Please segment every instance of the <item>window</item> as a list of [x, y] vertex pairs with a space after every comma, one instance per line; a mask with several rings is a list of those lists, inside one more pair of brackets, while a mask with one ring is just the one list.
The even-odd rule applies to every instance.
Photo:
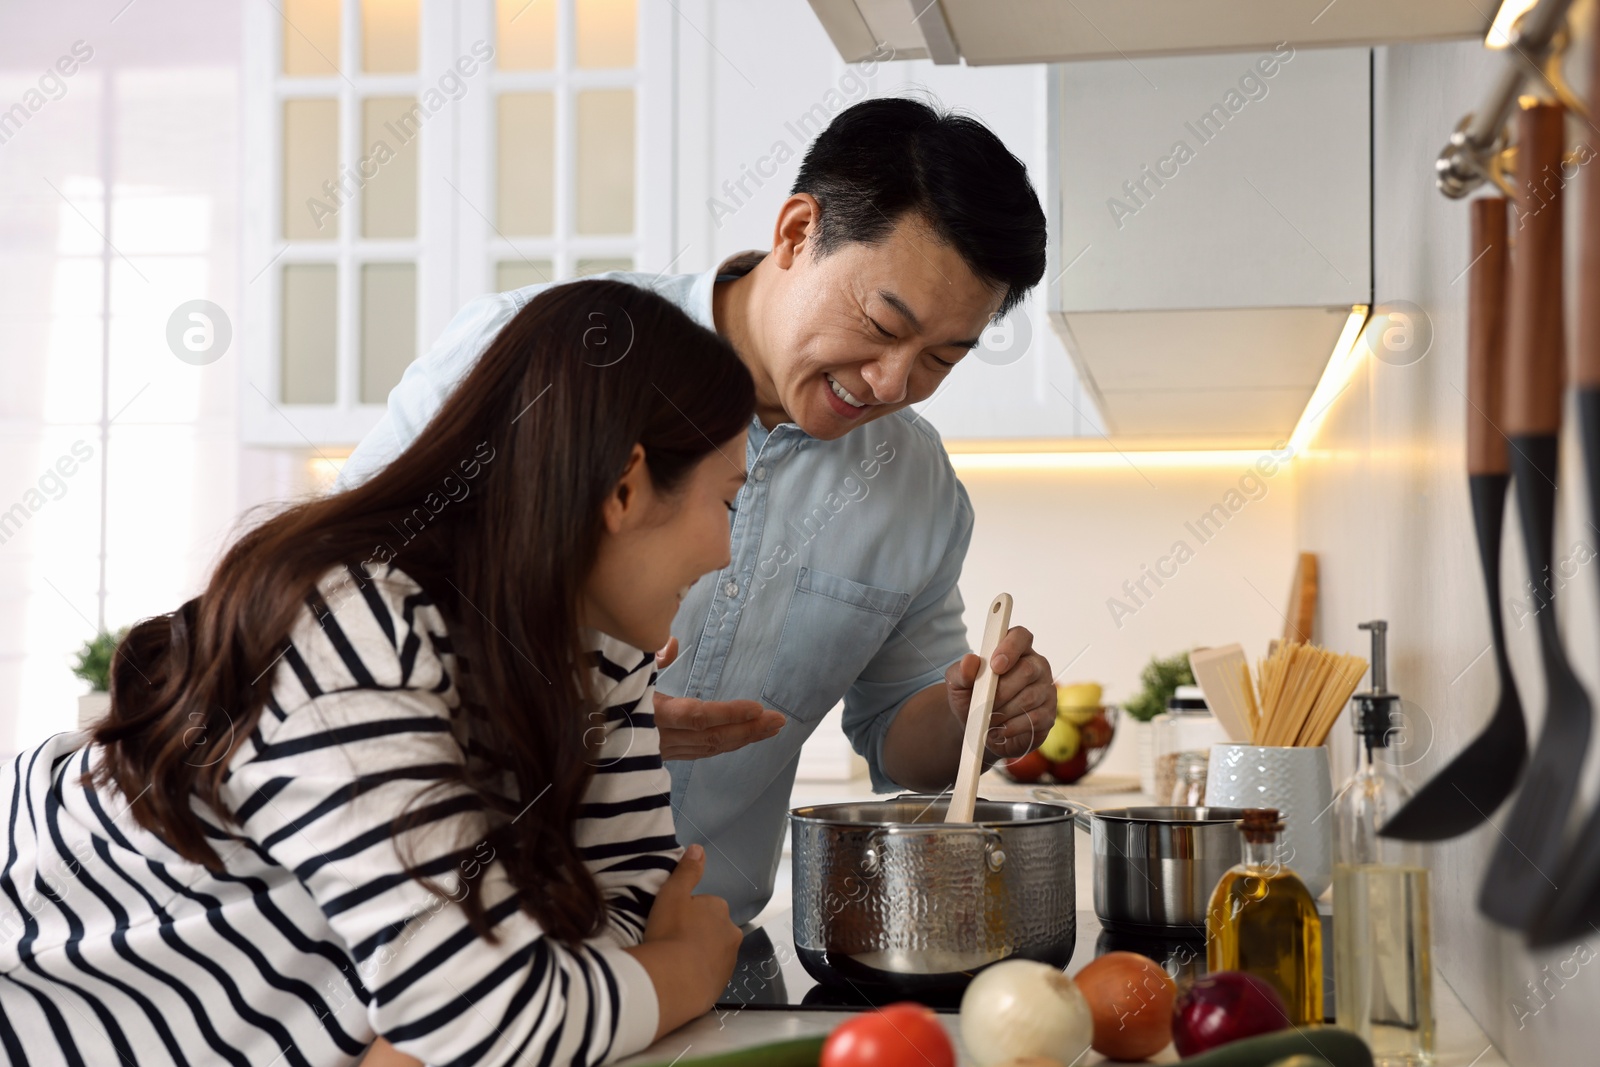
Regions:
[[665, 269], [671, 260], [670, 16], [636, 0], [481, 0], [425, 5], [418, 0], [282, 0], [281, 7], [254, 4], [247, 48], [247, 222], [245, 355], [248, 371], [241, 422], [245, 443], [305, 447], [352, 445], [378, 419], [389, 390], [462, 305], [478, 294], [615, 269]]

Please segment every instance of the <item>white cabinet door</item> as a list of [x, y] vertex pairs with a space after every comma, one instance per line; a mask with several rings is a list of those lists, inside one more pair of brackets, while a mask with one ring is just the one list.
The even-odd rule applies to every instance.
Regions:
[[1368, 49], [1299, 50], [1283, 44], [1273, 52], [1083, 62], [1059, 66], [1059, 240], [1064, 262], [1077, 259], [1057, 284], [1053, 307], [1066, 312], [1352, 305], [1367, 302], [1371, 292], [1370, 69]]

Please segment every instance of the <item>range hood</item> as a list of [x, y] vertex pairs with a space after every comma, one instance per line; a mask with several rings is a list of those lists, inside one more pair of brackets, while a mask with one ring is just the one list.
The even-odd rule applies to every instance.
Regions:
[[1267, 447], [1290, 438], [1355, 315], [1371, 304], [1370, 55], [1366, 48], [1300, 50], [1283, 46], [1254, 53], [1082, 61], [1052, 68], [1053, 189], [1049, 193], [1056, 264], [1047, 277], [1050, 317], [1117, 447], [1146, 448], [1175, 438], [1195, 447]]
[[930, 58], [937, 63], [985, 65], [1264, 50], [1286, 41], [1298, 48], [1387, 44], [1485, 36], [1497, 5], [1477, 0], [1053, 0], [809, 0], [845, 62], [881, 58], [890, 48], [895, 59]]

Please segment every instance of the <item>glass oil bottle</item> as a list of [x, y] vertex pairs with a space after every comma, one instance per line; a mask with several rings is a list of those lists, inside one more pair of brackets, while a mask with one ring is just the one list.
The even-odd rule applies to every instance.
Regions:
[[1386, 623], [1380, 620], [1360, 625], [1372, 631], [1372, 690], [1354, 696], [1358, 768], [1336, 798], [1336, 835], [1334, 881], [1335, 1003], [1338, 1025], [1359, 1034], [1368, 1043], [1379, 1067], [1420, 1067], [1433, 1061], [1435, 1038], [1432, 986], [1428, 875], [1417, 844], [1379, 837], [1378, 829], [1410, 799], [1412, 792], [1385, 757], [1394, 728], [1393, 717], [1400, 697], [1386, 689]]
[[1251, 973], [1273, 985], [1283, 997], [1293, 1025], [1319, 1024], [1324, 1022], [1322, 928], [1313, 898], [1299, 877], [1278, 859], [1278, 838], [1284, 826], [1276, 809], [1247, 809], [1240, 823], [1243, 845], [1242, 862], [1225, 873], [1212, 894], [1207, 917], [1208, 971], [1235, 970]]

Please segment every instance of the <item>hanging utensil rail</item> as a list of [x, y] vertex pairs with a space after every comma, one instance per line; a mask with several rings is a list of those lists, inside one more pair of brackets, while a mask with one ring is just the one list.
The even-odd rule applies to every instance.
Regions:
[[1479, 109], [1464, 116], [1435, 163], [1439, 191], [1453, 199], [1462, 199], [1490, 180], [1512, 195], [1502, 182], [1500, 156], [1507, 148], [1507, 124], [1524, 85], [1530, 75], [1546, 81], [1569, 110], [1575, 111], [1573, 95], [1550, 63], [1566, 48], [1565, 19], [1573, 0], [1541, 0], [1514, 25], [1506, 52], [1505, 69]]

